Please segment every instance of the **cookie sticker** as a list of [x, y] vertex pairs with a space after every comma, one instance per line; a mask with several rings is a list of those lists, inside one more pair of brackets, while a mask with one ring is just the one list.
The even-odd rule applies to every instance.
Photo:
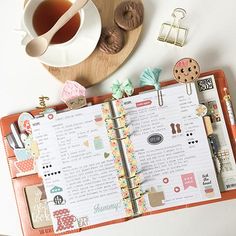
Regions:
[[190, 58], [183, 58], [176, 63], [173, 70], [174, 77], [177, 82], [182, 83], [190, 83], [196, 80], [200, 75], [200, 69], [199, 65], [194, 59]]

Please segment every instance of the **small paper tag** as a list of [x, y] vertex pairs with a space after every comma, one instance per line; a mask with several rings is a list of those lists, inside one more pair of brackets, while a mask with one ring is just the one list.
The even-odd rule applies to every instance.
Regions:
[[67, 104], [68, 108], [73, 109], [77, 109], [83, 107], [87, 105], [86, 98], [84, 96], [80, 96], [78, 97], [77, 97], [68, 101], [66, 101], [66, 106]]

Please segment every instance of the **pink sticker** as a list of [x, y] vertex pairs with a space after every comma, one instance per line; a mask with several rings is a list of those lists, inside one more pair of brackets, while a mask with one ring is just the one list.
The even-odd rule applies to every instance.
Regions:
[[19, 172], [24, 172], [22, 173], [28, 172], [34, 170], [34, 159], [27, 159], [29, 160], [22, 161], [18, 161], [14, 162], [14, 163], [16, 167]]
[[176, 66], [179, 67], [188, 67], [189, 65], [189, 59], [183, 59], [179, 61]]
[[70, 230], [74, 229], [74, 222], [78, 221], [77, 220], [75, 216], [69, 213], [71, 212], [67, 209], [61, 209], [63, 210], [58, 210], [53, 212], [53, 216], [57, 219], [57, 232], [68, 230]]
[[195, 181], [194, 173], [189, 173], [187, 174], [181, 175], [182, 183], [183, 181], [184, 190], [185, 190], [189, 187], [197, 188], [196, 179]]
[[146, 101], [138, 102], [136, 104], [137, 109], [139, 107], [147, 106], [152, 104], [152, 101], [150, 100], [144, 100]]
[[81, 85], [78, 83], [74, 81], [66, 81], [63, 88], [61, 95], [61, 100], [65, 103], [80, 96], [81, 96], [85, 97], [86, 93], [86, 89]]

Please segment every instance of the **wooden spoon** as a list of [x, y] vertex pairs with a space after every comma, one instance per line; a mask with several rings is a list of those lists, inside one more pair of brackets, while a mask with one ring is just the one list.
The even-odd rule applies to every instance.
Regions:
[[65, 25], [82, 7], [84, 7], [88, 0], [76, 0], [68, 10], [62, 15], [51, 29], [47, 32], [40, 36], [33, 39], [27, 44], [25, 49], [27, 54], [30, 56], [34, 57], [38, 57], [45, 53], [49, 45], [51, 40], [57, 31]]

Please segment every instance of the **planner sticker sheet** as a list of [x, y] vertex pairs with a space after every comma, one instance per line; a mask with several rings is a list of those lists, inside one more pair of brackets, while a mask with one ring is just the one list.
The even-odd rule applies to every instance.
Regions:
[[216, 136], [218, 143], [218, 149], [217, 157], [221, 160], [222, 164], [222, 172], [220, 176], [218, 176], [221, 191], [225, 191], [233, 189], [236, 189], [236, 168], [234, 156], [229, 137], [223, 113], [220, 102], [219, 96], [218, 94], [214, 76], [207, 76], [200, 79], [196, 82], [197, 90], [200, 103], [204, 104], [208, 109], [208, 115], [210, 116], [213, 128], [214, 135]]
[[102, 114], [102, 104], [57, 114], [48, 114], [41, 118], [33, 120], [31, 124], [33, 137], [37, 142], [40, 150], [40, 156], [37, 162], [38, 170], [43, 179], [49, 208], [55, 233], [59, 233], [113, 220], [123, 218], [126, 216], [122, 197], [113, 158], [105, 124]]
[[126, 119], [131, 131], [131, 138], [134, 148], [134, 154], [138, 164], [138, 168], [142, 181], [142, 192], [149, 191], [145, 196], [147, 206], [149, 211], [186, 204], [214, 199], [221, 197], [217, 181], [216, 174], [202, 118], [196, 115], [196, 109], [199, 104], [195, 86], [192, 83], [192, 95], [187, 95], [185, 85], [170, 86], [162, 89], [163, 102], [163, 106], [158, 106], [158, 96], [156, 91], [127, 98], [122, 100], [123, 105], [126, 111]]

